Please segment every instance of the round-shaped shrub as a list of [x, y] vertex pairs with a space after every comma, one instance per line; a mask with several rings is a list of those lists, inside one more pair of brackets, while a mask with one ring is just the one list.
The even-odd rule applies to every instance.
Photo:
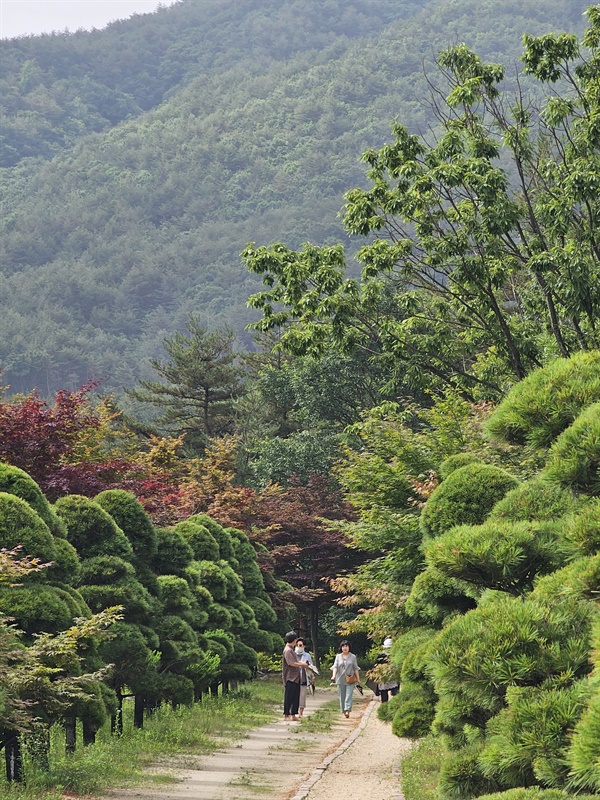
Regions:
[[[54, 560], [57, 556], [55, 540], [46, 524], [33, 508], [24, 500], [12, 494], [0, 491], [0, 548], [12, 549], [18, 546], [22, 547], [22, 554], [48, 562]], [[27, 580], [31, 580], [37, 574], [33, 573]]]
[[197, 514], [190, 517], [189, 520], [202, 525], [207, 528], [216, 541], [219, 547], [219, 559], [226, 560], [237, 570], [237, 560], [235, 554], [234, 543], [230, 535], [223, 526], [205, 514]]
[[240, 566], [236, 571], [242, 580], [245, 596], [258, 596], [265, 590], [263, 577], [257, 562], [257, 554], [254, 547], [246, 535], [238, 529], [234, 528], [225, 528], [226, 531], [232, 539], [236, 558]]
[[93, 584], [81, 586], [79, 591], [91, 609], [96, 613], [108, 607], [118, 605], [124, 608], [123, 614], [125, 622], [146, 622], [154, 608], [152, 599], [147, 590], [136, 580], [121, 583], [108, 585], [104, 584], [98, 585]]
[[158, 686], [160, 693], [161, 699], [168, 702], [174, 707], [181, 705], [190, 706], [194, 703], [194, 685], [192, 680], [183, 675], [170, 672], [162, 672], [158, 678]]
[[132, 565], [117, 556], [103, 555], [87, 559], [81, 564], [81, 584], [88, 584], [109, 585], [135, 578], [135, 571]]
[[117, 489], [111, 489], [100, 493], [94, 499], [116, 522], [130, 542], [136, 557], [146, 561], [150, 559], [157, 551], [157, 538], [155, 529], [150, 518], [139, 501], [132, 493]]
[[552, 446], [547, 464], [543, 474], [549, 480], [576, 491], [596, 496], [600, 495], [600, 402], [586, 408], [576, 419], [571, 426], [560, 435]]
[[193, 552], [191, 547], [177, 531], [167, 528], [156, 528], [158, 550], [151, 560], [151, 565], [157, 575], [172, 574], [184, 576], [186, 570], [193, 560]]
[[213, 642], [218, 643], [225, 651], [225, 656], [231, 656], [234, 651], [234, 638], [232, 634], [222, 629], [215, 629], [206, 632], [205, 636], [209, 643], [209, 644]]
[[582, 410], [593, 403], [600, 402], [600, 351], [578, 353], [568, 359], [558, 359], [547, 366], [535, 371], [514, 386], [487, 422], [487, 430], [496, 439], [515, 444], [529, 444], [535, 447], [548, 447], [575, 420]]
[[530, 596], [526, 598], [499, 596], [495, 602], [489, 602], [452, 621], [435, 639], [428, 657], [428, 667], [440, 701], [437, 708], [435, 725], [441, 730], [462, 728], [466, 723], [482, 730], [487, 720], [504, 708], [506, 692], [510, 686], [534, 686], [566, 674], [576, 679], [589, 673], [589, 634], [594, 612], [590, 604], [582, 603], [578, 598], [560, 597], [550, 602], [544, 598]]
[[239, 633], [239, 638], [243, 643], [257, 652], [261, 652], [272, 653], [273, 642], [270, 634], [266, 631], [262, 630], [255, 623], [251, 626], [244, 626]]
[[257, 653], [252, 649], [238, 640], [234, 640], [233, 647], [233, 653], [221, 665], [221, 669], [222, 675], [225, 680], [232, 680], [245, 681], [250, 679], [257, 665]]
[[68, 593], [55, 587], [42, 584], [32, 586], [0, 587], [0, 614], [11, 617], [19, 628], [29, 635], [42, 632], [55, 633], [66, 629], [72, 625], [74, 616], [80, 616], [80, 613], [73, 613], [77, 606]]
[[206, 611], [210, 605], [215, 601], [209, 590], [203, 586], [194, 584], [192, 589], [194, 598], [198, 607], [202, 610]]
[[233, 622], [231, 614], [227, 608], [221, 604], [215, 602], [208, 607], [207, 612], [209, 619], [209, 624], [212, 628], [230, 630]]
[[517, 521], [522, 520], [526, 521], [535, 520], [541, 521], [557, 519], [567, 514], [576, 512], [582, 508], [582, 501], [571, 491], [561, 487], [541, 476], [536, 477], [521, 484], [509, 492], [495, 505], [490, 514], [489, 519], [501, 519]]
[[506, 471], [494, 466], [482, 464], [469, 464], [454, 471], [436, 488], [427, 501], [422, 511], [420, 519], [421, 530], [425, 536], [432, 537], [438, 536], [456, 525], [466, 524], [475, 525], [482, 523], [499, 500], [518, 485], [518, 481]]
[[218, 563], [227, 582], [227, 598], [229, 602], [242, 598], [244, 594], [244, 590], [242, 584], [242, 580], [227, 561], [222, 560]]
[[530, 598], [539, 598], [548, 602], [552, 602], [559, 598], [596, 599], [600, 590], [600, 555], [581, 557], [573, 563], [548, 575], [538, 578]]
[[159, 575], [160, 597], [164, 607], [164, 611], [169, 614], [187, 612], [192, 608], [193, 602], [193, 596], [187, 581], [183, 578], [172, 575]]
[[443, 461], [439, 469], [439, 474], [442, 481], [446, 479], [449, 475], [457, 469], [472, 463], [483, 463], [474, 453], [460, 453], [450, 456]]
[[63, 537], [67, 534], [63, 525], [49, 502], [43, 494], [38, 485], [26, 472], [20, 468], [0, 462], [0, 492], [6, 492], [20, 498], [30, 505], [33, 510], [40, 516], [54, 536]]
[[247, 597], [246, 601], [253, 611], [256, 619], [260, 627], [267, 629], [276, 624], [277, 618], [276, 613], [271, 604], [262, 599], [257, 597]]
[[396, 736], [414, 739], [421, 738], [429, 733], [434, 716], [436, 699], [435, 695], [428, 684], [415, 684], [408, 682], [403, 684], [400, 693], [394, 699], [396, 708], [392, 722], [392, 731]]
[[205, 560], [218, 562], [220, 550], [218, 543], [209, 531], [204, 525], [188, 519], [175, 525], [173, 529], [182, 536], [192, 549], [194, 558], [199, 561]]
[[485, 777], [479, 765], [480, 748], [476, 746], [468, 746], [456, 751], [449, 751], [443, 759], [438, 786], [440, 800], [455, 800], [459, 798], [465, 799], [477, 797], [482, 794], [492, 792], [501, 788], [496, 782]]
[[386, 703], [380, 703], [377, 709], [377, 717], [382, 721], [391, 723], [398, 707], [398, 703], [400, 700], [400, 695], [392, 696]]
[[201, 585], [205, 586], [211, 594], [214, 599], [219, 602], [227, 599], [228, 580], [221, 566], [210, 561], [201, 561], [199, 564], [199, 572]]
[[74, 546], [82, 559], [103, 555], [113, 555], [128, 559], [132, 553], [132, 548], [127, 538], [111, 516], [96, 503], [88, 498], [77, 495], [71, 495], [57, 499], [54, 509], [67, 526], [67, 538]]
[[160, 641], [161, 663], [165, 665], [175, 664], [182, 666], [192, 662], [201, 655], [196, 634], [190, 625], [179, 616], [171, 615], [164, 615], [161, 619], [158, 631]]

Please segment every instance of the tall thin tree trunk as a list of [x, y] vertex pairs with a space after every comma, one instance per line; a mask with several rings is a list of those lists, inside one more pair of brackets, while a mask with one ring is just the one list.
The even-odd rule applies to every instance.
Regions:
[[68, 755], [76, 752], [76, 719], [73, 715], [65, 718], [64, 726], [65, 730], [65, 751]]
[[318, 644], [319, 646], [318, 637], [319, 605], [318, 601], [311, 604], [310, 631], [310, 635], [312, 643], [313, 653], [313, 660], [318, 670], [320, 666]]
[[219, 683], [217, 682], [212, 684], [211, 683], [210, 689], [211, 695], [216, 697], [218, 694]]
[[84, 746], [89, 746], [95, 743], [97, 730], [90, 721], [84, 718], [82, 724], [82, 737]]
[[144, 713], [146, 705], [145, 699], [144, 695], [136, 694], [134, 697], [134, 719], [133, 723], [135, 728], [143, 729], [144, 719]]
[[6, 778], [9, 783], [16, 782], [22, 782], [23, 778], [21, 741], [18, 733], [14, 731], [4, 731], [4, 740], [6, 772]]
[[115, 714], [111, 718], [111, 734], [121, 736], [123, 732], [123, 720], [122, 716], [123, 706], [123, 699], [120, 688], [116, 691], [117, 701], [117, 709]]

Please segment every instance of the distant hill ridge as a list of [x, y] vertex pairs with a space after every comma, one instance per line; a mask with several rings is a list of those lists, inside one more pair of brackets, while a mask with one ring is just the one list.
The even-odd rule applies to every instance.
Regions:
[[2, 200], [7, 211], [2, 222], [0, 317], [0, 366], [13, 391], [26, 391], [37, 385], [43, 393], [80, 383], [92, 374], [107, 376], [107, 387], [126, 388], [148, 373], [147, 358], [161, 354], [162, 338], [183, 326], [190, 313], [199, 313], [209, 326], [228, 323], [241, 333], [250, 315], [244, 304], [257, 283], [245, 273], [237, 255], [247, 241], [332, 242], [344, 238], [338, 215], [345, 190], [365, 180], [358, 157], [365, 148], [387, 140], [392, 118], [424, 131], [429, 125], [424, 74], [439, 48], [462, 39], [487, 58], [511, 63], [520, 54], [520, 34], [582, 29], [586, 3], [550, 0], [541, 5], [530, 0], [500, 3], [489, 0], [439, 0], [423, 6], [391, 0], [201, 0], [184, 0], [174, 6], [110, 25], [106, 30], [22, 38], [2, 43], [2, 94], [5, 99]]

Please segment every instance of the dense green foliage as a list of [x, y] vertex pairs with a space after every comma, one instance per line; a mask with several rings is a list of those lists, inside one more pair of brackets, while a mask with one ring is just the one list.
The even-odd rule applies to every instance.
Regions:
[[426, 5], [382, 0], [320, 2], [316, 0], [228, 2], [186, 0], [160, 12], [113, 24], [105, 30], [3, 41], [3, 98], [7, 111], [3, 203], [9, 211], [2, 221], [2, 267], [4, 284], [0, 330], [0, 363], [14, 392], [38, 386], [46, 392], [97, 373], [118, 389], [151, 377], [147, 358], [162, 358], [162, 340], [184, 326], [192, 312], [210, 327], [228, 323], [239, 333], [252, 314], [245, 307], [247, 296], [258, 284], [244, 272], [238, 255], [248, 240], [264, 243], [283, 238], [296, 248], [305, 240], [329, 243], [343, 236], [337, 216], [344, 190], [364, 182], [359, 154], [389, 137], [390, 119], [399, 118], [414, 130], [430, 126], [434, 119], [421, 101], [428, 90], [424, 70], [437, 50], [460, 38], [485, 57], [510, 62], [518, 56], [521, 32], [542, 33], [549, 28], [580, 29], [585, 2], [509, 3], [434, 0]]

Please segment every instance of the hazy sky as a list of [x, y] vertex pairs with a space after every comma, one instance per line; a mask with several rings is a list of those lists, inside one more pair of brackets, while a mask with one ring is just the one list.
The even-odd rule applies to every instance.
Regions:
[[172, 4], [175, 0], [136, 0], [0, 0], [0, 38], [10, 38], [25, 34], [38, 34], [55, 30], [62, 31], [66, 29], [73, 32], [80, 28], [103, 28], [112, 20], [129, 18], [133, 13], [148, 13], [156, 10], [159, 4], [167, 6]]

